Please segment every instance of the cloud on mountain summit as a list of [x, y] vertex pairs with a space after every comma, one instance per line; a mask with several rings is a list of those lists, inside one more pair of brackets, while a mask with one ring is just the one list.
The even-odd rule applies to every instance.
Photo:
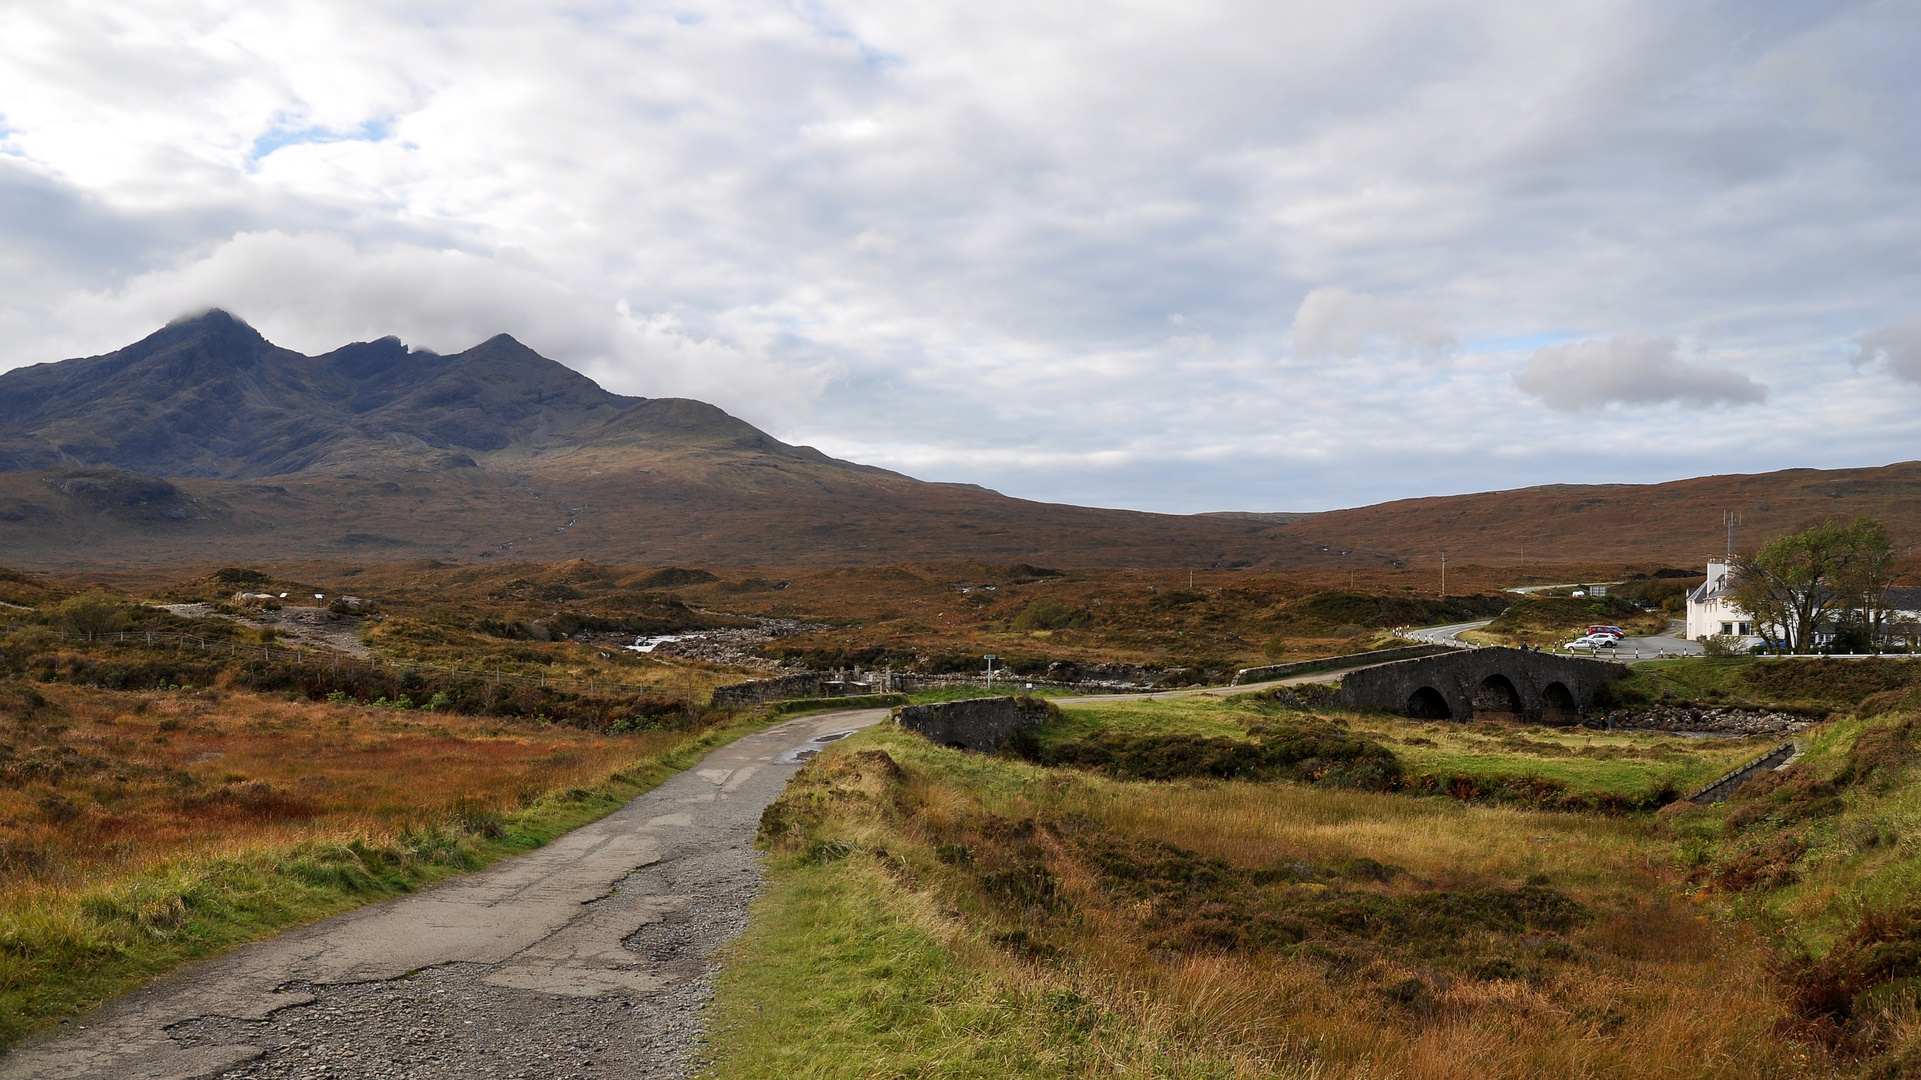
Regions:
[[[1427, 0], [982, 3], [476, 0], [461, 4], [66, 1], [0, 9], [0, 368], [108, 351], [187, 311], [224, 306], [278, 342], [310, 352], [389, 333], [446, 352], [504, 332], [624, 393], [700, 395], [789, 440], [934, 479], [978, 482], [1029, 497], [1166, 510], [1303, 509], [1538, 482], [1662, 479], [1711, 471], [1900, 460], [1921, 436], [1921, 356], [1910, 322], [1921, 278], [1921, 9], [1892, 3], [1678, 5], [1639, 0]], [[1733, 425], [1675, 425], [1677, 411], [1706, 407], [1742, 418]]]

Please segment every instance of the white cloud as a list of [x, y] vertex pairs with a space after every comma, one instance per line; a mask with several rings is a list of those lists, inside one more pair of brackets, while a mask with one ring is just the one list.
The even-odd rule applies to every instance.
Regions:
[[1860, 338], [1857, 345], [1856, 364], [1885, 361], [1890, 371], [1899, 379], [1910, 382], [1921, 382], [1921, 316], [1916, 316], [1890, 325]]
[[1456, 346], [1456, 340], [1432, 308], [1404, 301], [1390, 301], [1340, 288], [1316, 288], [1303, 299], [1293, 322], [1296, 354], [1316, 358], [1356, 357], [1374, 347], [1401, 354], [1433, 358]]
[[242, 317], [276, 344], [312, 354], [349, 342], [395, 334], [411, 345], [450, 354], [504, 331], [546, 355], [564, 356], [613, 391], [643, 396], [688, 396], [707, 400], [762, 424], [777, 425], [801, 416], [838, 372], [832, 363], [797, 364], [770, 358], [764, 343], [692, 335], [672, 312], [637, 313], [625, 299], [606, 305], [597, 294], [568, 290], [539, 262], [514, 249], [490, 258], [399, 243], [365, 249], [341, 234], [313, 232], [292, 235], [273, 231], [241, 234], [178, 266], [137, 276], [112, 293], [68, 297], [61, 314], [63, 321], [90, 326], [116, 343], [142, 337], [173, 317], [218, 306]]
[[1699, 365], [1680, 358], [1675, 339], [1624, 333], [1605, 341], [1585, 341], [1535, 349], [1526, 368], [1514, 377], [1515, 385], [1554, 409], [1573, 412], [1613, 404], [1641, 406], [1671, 404], [1697, 409], [1718, 405], [1760, 404], [1767, 399], [1767, 387], [1736, 371]]
[[[1883, 380], [1845, 378], [1844, 351], [1921, 373], [1904, 323], [1921, 288], [1921, 128], [1911, 57], [1921, 50], [1921, 13], [1913, 5], [1715, 6], [1624, 0], [1350, 0], [1335, 19], [1312, 0], [940, 5], [851, 0], [789, 5], [740, 0], [475, 0], [459, 4], [68, 1], [0, 6], [0, 368], [116, 348], [183, 311], [226, 304], [283, 343], [311, 352], [387, 332], [445, 352], [504, 331], [626, 393], [703, 395], [785, 436], [1029, 495], [1175, 508], [1336, 505], [1376, 497], [1568, 479], [1580, 449], [1601, 442], [1647, 448], [1609, 461], [1602, 480], [1910, 456], [1921, 411]], [[1605, 339], [1623, 326], [1713, 346], [1714, 363], [1656, 350], [1641, 376], [1529, 354], [1538, 342]], [[1765, 424], [1668, 431], [1665, 410], [1580, 405], [1736, 402]], [[1429, 430], [1461, 432], [1446, 455], [1424, 452]]]

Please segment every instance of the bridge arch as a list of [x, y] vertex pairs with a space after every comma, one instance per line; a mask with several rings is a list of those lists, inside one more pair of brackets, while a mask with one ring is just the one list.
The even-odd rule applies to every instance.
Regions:
[[1548, 724], [1567, 725], [1576, 722], [1579, 717], [1579, 709], [1573, 693], [1566, 685], [1558, 681], [1551, 681], [1542, 688], [1542, 720]]
[[1404, 714], [1410, 718], [1429, 719], [1452, 719], [1452, 712], [1443, 693], [1430, 686], [1422, 686], [1413, 692], [1408, 698], [1404, 707]]
[[1477, 712], [1514, 715], [1518, 720], [1574, 723], [1582, 711], [1593, 706], [1596, 692], [1605, 683], [1626, 673], [1625, 666], [1610, 661], [1539, 653], [1499, 647], [1459, 650], [1353, 670], [1341, 677], [1342, 697], [1351, 708], [1379, 709], [1414, 717], [1465, 720]]
[[1473, 696], [1472, 708], [1476, 717], [1484, 714], [1507, 715], [1517, 719], [1525, 713], [1520, 692], [1515, 685], [1505, 674], [1496, 671], [1482, 679]]

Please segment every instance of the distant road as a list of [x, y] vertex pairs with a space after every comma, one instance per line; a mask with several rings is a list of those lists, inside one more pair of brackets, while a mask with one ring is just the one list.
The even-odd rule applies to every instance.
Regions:
[[1668, 628], [1663, 634], [1644, 637], [1632, 637], [1622, 640], [1620, 651], [1623, 660], [1654, 659], [1663, 656], [1699, 656], [1704, 654], [1704, 646], [1700, 643], [1684, 639], [1685, 623], [1681, 620], [1670, 620]]
[[1524, 594], [1564, 588], [1571, 589], [1584, 589], [1591, 585], [1597, 585], [1610, 586], [1624, 583], [1624, 582], [1565, 583], [1528, 586], [1509, 587], [1501, 591]]
[[1475, 621], [1403, 631], [1402, 636], [1412, 639], [1434, 644], [1456, 647], [1477, 647], [1461, 640], [1458, 635], [1464, 632], [1480, 629], [1490, 624], [1493, 620], [1487, 619]]
[[[1667, 657], [1703, 655], [1704, 649], [1700, 643], [1686, 640], [1683, 636], [1684, 624], [1679, 620], [1670, 620], [1668, 629], [1659, 635], [1624, 638], [1613, 654], [1603, 651], [1598, 655], [1604, 659], [1611, 657], [1629, 662]], [[1492, 619], [1403, 631], [1402, 636], [1429, 643], [1459, 647], [1475, 647], [1460, 639], [1459, 634], [1488, 626]]]

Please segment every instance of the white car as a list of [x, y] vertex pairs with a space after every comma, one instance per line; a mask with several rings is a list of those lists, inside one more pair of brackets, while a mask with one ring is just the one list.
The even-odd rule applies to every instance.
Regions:
[[1563, 647], [1572, 652], [1582, 651], [1593, 652], [1605, 649], [1611, 650], [1617, 647], [1618, 643], [1617, 639], [1610, 635], [1602, 634], [1593, 634], [1584, 636], [1568, 643]]

